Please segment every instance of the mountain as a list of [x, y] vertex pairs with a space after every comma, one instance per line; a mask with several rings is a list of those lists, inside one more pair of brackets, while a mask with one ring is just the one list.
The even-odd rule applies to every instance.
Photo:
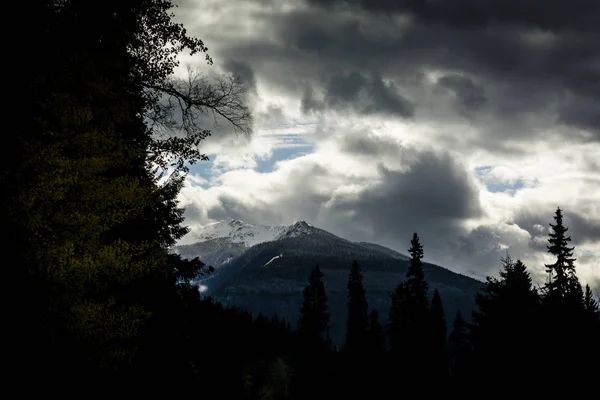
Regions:
[[[254, 312], [269, 315], [276, 314], [295, 324], [302, 298], [302, 292], [311, 271], [318, 263], [323, 270], [331, 317], [331, 336], [334, 342], [340, 346], [343, 342], [347, 312], [346, 308], [347, 294], [346, 289], [347, 277], [352, 261], [357, 260], [362, 267], [369, 306], [379, 312], [383, 322], [387, 319], [391, 293], [405, 277], [409, 261], [407, 256], [386, 247], [371, 243], [350, 241], [301, 221], [287, 227], [272, 227], [247, 224], [241, 221], [231, 220], [207, 226], [196, 237], [200, 242], [190, 245], [177, 247], [173, 250], [188, 258], [198, 257], [216, 268], [215, 274], [198, 282], [205, 293], [227, 305], [237, 306]], [[445, 307], [447, 322], [451, 322], [456, 312], [460, 310], [465, 316], [469, 316], [474, 306], [474, 294], [484, 286], [482, 282], [429, 263], [424, 263], [424, 270], [430, 285], [431, 295], [436, 287], [440, 292]]]

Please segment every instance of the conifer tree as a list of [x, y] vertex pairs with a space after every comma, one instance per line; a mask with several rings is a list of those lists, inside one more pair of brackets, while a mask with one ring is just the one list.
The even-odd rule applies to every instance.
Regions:
[[363, 283], [363, 277], [361, 269], [357, 261], [354, 261], [351, 268], [348, 278], [347, 288], [348, 292], [348, 314], [346, 336], [346, 350], [352, 352], [359, 352], [364, 351], [365, 343], [369, 324], [368, 309], [368, 304], [366, 299], [366, 295]]
[[[172, 332], [163, 329], [180, 316], [180, 278], [187, 281], [198, 266], [169, 256], [167, 248], [187, 232], [176, 199], [184, 178], [176, 172], [161, 185], [153, 167], [174, 167], [176, 171], [186, 172], [182, 162], [203, 159], [196, 145], [210, 133], [201, 128], [197, 117], [210, 110], [248, 133], [249, 112], [241, 101], [239, 84], [225, 79], [213, 85], [190, 79], [188, 87], [172, 77], [180, 52], [205, 53], [204, 43], [188, 35], [182, 25], [172, 21], [170, 0], [146, 0], [89, 2], [82, 0], [33, 2], [26, 11], [32, 18], [31, 36], [36, 38], [37, 57], [53, 61], [42, 68], [32, 64], [22, 72], [29, 77], [18, 99], [27, 121], [6, 138], [0, 159], [1, 225], [12, 233], [8, 246], [19, 255], [14, 270], [32, 293], [22, 313], [28, 320], [14, 325], [22, 327], [27, 368], [39, 365], [41, 377], [54, 374], [54, 385], [62, 389], [65, 377], [78, 381], [103, 379], [103, 385], [117, 371], [130, 371], [133, 364], [144, 365], [138, 354], [164, 344], [161, 356], [146, 357], [165, 370], [177, 370], [163, 356], [183, 354], [169, 345], [181, 343], [180, 321]], [[183, 126], [184, 138], [168, 134]], [[179, 104], [182, 114], [171, 106]]]
[[547, 249], [549, 253], [556, 257], [556, 261], [552, 264], [546, 265], [548, 275], [548, 279], [545, 285], [545, 295], [552, 301], [558, 301], [558, 299], [568, 297], [570, 293], [576, 296], [580, 295], [580, 287], [576, 278], [573, 254], [574, 247], [567, 247], [572, 237], [565, 235], [568, 230], [563, 224], [563, 216], [561, 208], [557, 208], [554, 218], [556, 224], [550, 224], [552, 231], [549, 236]]
[[441, 297], [437, 289], [435, 289], [431, 303], [431, 351], [432, 369], [435, 376], [441, 379], [447, 375], [447, 354], [446, 350], [447, 336], [447, 332], [445, 314], [443, 308]]
[[405, 339], [406, 335], [404, 330], [405, 312], [407, 298], [406, 291], [407, 293], [405, 282], [401, 282], [391, 295], [391, 304], [389, 312], [389, 338], [392, 351], [397, 355], [405, 344]]
[[418, 235], [414, 232], [409, 251], [411, 258], [405, 281], [399, 284], [392, 296], [392, 304], [390, 310], [390, 340], [395, 354], [402, 352], [403, 362], [401, 366], [405, 373], [417, 376], [431, 368], [431, 339], [430, 330], [431, 326], [430, 309], [428, 294], [428, 284], [425, 279], [422, 260], [423, 256], [423, 248], [419, 241]]
[[298, 331], [299, 337], [307, 340], [313, 342], [325, 341], [329, 326], [329, 317], [326, 294], [323, 279], [323, 275], [318, 264], [310, 274], [307, 286], [303, 289], [303, 299], [298, 322]]
[[596, 319], [600, 317], [600, 311], [599, 306], [597, 301], [594, 297], [590, 286], [586, 283], [583, 305], [584, 303], [584, 308], [588, 318], [596, 318]]
[[323, 394], [329, 378], [329, 353], [330, 349], [329, 326], [329, 317], [326, 294], [323, 279], [323, 275], [318, 264], [310, 273], [307, 286], [303, 289], [303, 300], [298, 321], [297, 333], [298, 339], [296, 350], [297, 359], [293, 384], [293, 391], [298, 398], [314, 397], [318, 394]]
[[372, 310], [370, 314], [369, 323], [368, 339], [369, 345], [369, 352], [374, 355], [379, 354], [383, 352], [385, 347], [385, 334], [379, 320], [379, 314], [376, 310]]
[[406, 284], [412, 308], [414, 306], [414, 312], [424, 315], [429, 306], [428, 297], [428, 284], [425, 278], [424, 273], [422, 259], [424, 255], [423, 247], [420, 243], [417, 233], [415, 232], [411, 241], [411, 248], [408, 250], [411, 256], [409, 268], [406, 275], [407, 279]]
[[346, 342], [343, 351], [343, 357], [344, 361], [343, 374], [347, 383], [343, 391], [348, 395], [352, 395], [362, 397], [367, 395], [366, 391], [368, 383], [366, 377], [369, 372], [368, 346], [367, 337], [369, 326], [368, 304], [363, 283], [363, 276], [359, 263], [355, 260], [352, 264], [348, 277], [347, 287], [348, 293], [348, 303], [347, 301], [348, 312], [346, 336]]
[[[532, 370], [531, 359], [525, 356], [529, 350], [530, 343], [523, 341], [522, 337], [532, 337], [536, 336], [538, 301], [537, 293], [532, 284], [532, 280], [526, 266], [518, 259], [515, 263], [508, 253], [502, 260], [503, 268], [500, 272], [500, 279], [489, 276], [482, 293], [476, 295], [477, 310], [473, 312], [474, 323], [472, 336], [477, 363], [482, 366], [481, 371], [488, 371], [479, 379], [493, 379], [492, 376], [510, 367], [516, 373], [525, 373], [528, 368]], [[521, 360], [517, 366], [513, 361], [517, 359]]]

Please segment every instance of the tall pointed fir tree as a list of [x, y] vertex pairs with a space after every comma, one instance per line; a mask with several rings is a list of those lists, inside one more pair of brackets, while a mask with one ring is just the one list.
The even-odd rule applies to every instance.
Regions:
[[446, 346], [447, 340], [447, 333], [446, 320], [441, 297], [438, 290], [435, 288], [431, 303], [431, 326], [430, 330], [431, 340], [431, 352], [432, 372], [437, 379], [446, 379], [448, 371]]
[[583, 290], [576, 274], [573, 255], [574, 247], [568, 247], [571, 237], [566, 235], [568, 228], [564, 226], [562, 209], [557, 208], [554, 218], [556, 224], [550, 224], [552, 231], [549, 235], [548, 252], [556, 257], [556, 262], [547, 265], [548, 279], [544, 287], [542, 299], [542, 311], [541, 315], [544, 332], [541, 342], [545, 350], [540, 356], [540, 362], [550, 368], [560, 368], [565, 365], [571, 366], [564, 370], [563, 377], [565, 381], [575, 382], [579, 377], [588, 372], [583, 366], [587, 361], [583, 355], [589, 350], [587, 341], [583, 339], [586, 335], [586, 328], [584, 320], [584, 295]]
[[589, 284], [586, 284], [585, 288], [584, 299], [584, 307], [585, 311], [589, 318], [596, 319], [600, 318], [600, 312], [599, 305], [593, 294]]
[[307, 285], [303, 291], [303, 299], [298, 322], [298, 333], [299, 337], [307, 341], [325, 343], [329, 328], [329, 316], [327, 302], [328, 301], [323, 280], [324, 276], [320, 269], [319, 264], [311, 271]]
[[350, 353], [357, 353], [364, 352], [366, 343], [366, 337], [369, 325], [368, 306], [363, 281], [363, 275], [359, 263], [355, 260], [352, 264], [347, 283], [348, 297], [347, 305], [348, 309], [345, 350]]
[[544, 287], [545, 291], [545, 295], [550, 302], [558, 302], [571, 300], [581, 298], [582, 294], [581, 287], [575, 274], [575, 270], [573, 254], [574, 247], [569, 247], [568, 244], [571, 240], [571, 237], [566, 235], [568, 228], [563, 225], [563, 216], [561, 208], [557, 208], [554, 218], [556, 224], [550, 224], [552, 231], [549, 236], [547, 249], [549, 253], [556, 257], [556, 261], [552, 264], [546, 264], [548, 276], [547, 281]]
[[347, 395], [354, 395], [363, 396], [367, 394], [365, 391], [368, 383], [365, 377], [369, 367], [367, 356], [368, 346], [367, 337], [369, 326], [368, 306], [363, 281], [363, 275], [359, 263], [355, 260], [352, 264], [348, 277], [347, 287], [348, 295], [347, 305], [348, 309], [346, 336], [345, 346], [343, 350], [344, 366], [344, 374], [346, 383], [345, 388]]
[[519, 376], [527, 373], [536, 369], [529, 354], [532, 344], [524, 338], [536, 337], [538, 303], [538, 296], [526, 267], [520, 260], [513, 261], [508, 253], [502, 260], [503, 267], [499, 274], [501, 278], [488, 277], [483, 292], [476, 295], [477, 310], [473, 312], [474, 325], [472, 337], [477, 365], [481, 366], [482, 375], [479, 380], [489, 379], [491, 384], [497, 375], [509, 369]]
[[417, 233], [414, 233], [409, 251], [411, 258], [405, 281], [399, 284], [392, 296], [392, 304], [390, 310], [390, 339], [394, 353], [402, 353], [402, 362], [397, 366], [408, 374], [417, 375], [424, 373], [430, 367], [430, 309], [428, 297], [428, 285], [424, 275], [422, 259], [424, 254]]
[[587, 355], [587, 360], [593, 363], [596, 362], [596, 366], [591, 368], [589, 365], [583, 371], [582, 380], [590, 382], [595, 381], [597, 374], [593, 371], [597, 371], [600, 366], [598, 364], [600, 361], [600, 337], [600, 307], [596, 298], [595, 300], [592, 291], [589, 285], [586, 284], [584, 298], [584, 306], [583, 325], [582, 329], [583, 335], [582, 340], [584, 344], [583, 346]]
[[330, 350], [328, 301], [323, 280], [324, 276], [318, 264], [311, 272], [306, 286], [303, 291], [303, 299], [297, 329], [298, 343], [296, 351], [297, 356], [293, 388], [294, 395], [298, 398], [304, 398], [308, 395], [312, 398], [320, 398], [327, 395], [326, 383], [329, 377], [329, 370], [328, 359]]
[[385, 333], [382, 326], [380, 322], [379, 314], [376, 310], [372, 310], [369, 317], [368, 345], [369, 354], [376, 355], [380, 354], [384, 351], [385, 347]]

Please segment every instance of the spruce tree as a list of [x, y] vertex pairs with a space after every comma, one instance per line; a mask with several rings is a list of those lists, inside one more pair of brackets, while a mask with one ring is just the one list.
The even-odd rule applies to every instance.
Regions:
[[383, 352], [385, 347], [385, 334], [382, 326], [379, 320], [379, 314], [376, 310], [372, 310], [370, 314], [369, 321], [368, 341], [369, 345], [369, 353], [375, 355], [379, 354]]
[[[478, 365], [482, 366], [481, 370], [484, 375], [478, 379], [491, 379], [497, 373], [510, 368], [518, 374], [534, 368], [531, 358], [526, 356], [530, 348], [530, 343], [523, 340], [523, 337], [532, 337], [536, 336], [538, 304], [538, 296], [526, 267], [520, 260], [514, 262], [508, 253], [502, 260], [503, 268], [500, 272], [500, 279], [488, 276], [486, 284], [482, 292], [476, 295], [477, 310], [472, 313], [475, 324], [473, 328], [473, 343]], [[517, 364], [514, 360], [520, 360]]]
[[589, 318], [596, 318], [596, 319], [600, 317], [600, 311], [599, 306], [597, 301], [594, 297], [590, 285], [586, 284], [583, 304], [585, 311]]
[[356, 259], [352, 264], [348, 277], [347, 287], [348, 293], [348, 312], [346, 338], [346, 342], [343, 351], [344, 366], [343, 371], [346, 380], [345, 391], [348, 395], [353, 395], [359, 397], [367, 395], [366, 389], [368, 384], [366, 376], [369, 372], [369, 362], [367, 354], [368, 348], [367, 336], [369, 327], [368, 305], [364, 288], [362, 271]]
[[323, 279], [323, 275], [318, 264], [311, 272], [307, 285], [303, 291], [303, 299], [298, 322], [298, 331], [299, 337], [312, 342], [317, 341], [325, 341], [329, 326], [329, 317], [326, 294]]
[[366, 295], [363, 283], [363, 277], [361, 269], [357, 261], [354, 261], [351, 268], [348, 278], [347, 288], [348, 292], [348, 314], [346, 336], [346, 350], [350, 352], [359, 352], [364, 351], [366, 337], [369, 325], [368, 308], [368, 304], [366, 299]]
[[404, 328], [405, 326], [405, 313], [407, 298], [406, 291], [406, 286], [404, 282], [401, 282], [391, 295], [391, 304], [389, 312], [389, 338], [392, 351], [397, 355], [401, 352], [402, 348], [406, 345], [405, 340], [406, 336]]
[[556, 261], [552, 264], [546, 264], [548, 279], [544, 287], [546, 296], [553, 301], [558, 301], [558, 299], [567, 297], [574, 291], [578, 291], [577, 287], [574, 262], [576, 259], [572, 258], [574, 247], [568, 247], [568, 243], [571, 241], [571, 237], [566, 235], [568, 228], [563, 225], [563, 216], [561, 208], [557, 208], [554, 218], [556, 224], [550, 224], [552, 231], [549, 236], [547, 249], [549, 253], [556, 257]]
[[313, 397], [324, 393], [329, 377], [328, 361], [330, 348], [329, 327], [329, 317], [326, 294], [323, 279], [323, 275], [318, 264], [311, 272], [306, 286], [303, 291], [303, 300], [298, 321], [297, 333], [298, 339], [296, 350], [297, 358], [293, 386], [295, 395], [299, 398]]
[[409, 268], [406, 275], [407, 279], [406, 283], [408, 292], [415, 313], [425, 313], [429, 306], [428, 299], [428, 284], [425, 278], [424, 273], [422, 259], [424, 255], [423, 247], [420, 243], [417, 233], [415, 232], [411, 241], [411, 248], [408, 250], [411, 256]]
[[[23, 329], [18, 338], [24, 341], [26, 368], [40, 368], [35, 374], [53, 380], [54, 388], [65, 388], [64, 378], [84, 383], [100, 380], [109, 387], [109, 379], [152, 361], [165, 372], [176, 374], [170, 354], [179, 358], [181, 342], [181, 320], [169, 333], [165, 327], [181, 315], [179, 294], [186, 290], [176, 282], [188, 280], [197, 266], [169, 256], [167, 248], [187, 232], [176, 199], [184, 177], [176, 173], [160, 185], [153, 166], [167, 167], [171, 161], [176, 171], [185, 172], [182, 160], [203, 160], [196, 145], [209, 134], [194, 118], [211, 109], [239, 128], [249, 121], [248, 109], [240, 103], [239, 87], [224, 80], [209, 86], [197, 80], [188, 88], [172, 77], [180, 52], [205, 53], [203, 42], [188, 35], [182, 26], [172, 21], [170, 0], [94, 1], [74, 0], [35, 2], [25, 10], [32, 19], [31, 37], [35, 37], [37, 57], [53, 61], [42, 68], [33, 64], [23, 67], [28, 78], [18, 100], [27, 120], [6, 138], [0, 159], [1, 225], [12, 234], [7, 246], [18, 255], [15, 264], [16, 279], [32, 290], [20, 313], [27, 318], [15, 324]], [[184, 126], [185, 137], [171, 134], [179, 126]], [[183, 114], [177, 113], [172, 104], [180, 104]]]

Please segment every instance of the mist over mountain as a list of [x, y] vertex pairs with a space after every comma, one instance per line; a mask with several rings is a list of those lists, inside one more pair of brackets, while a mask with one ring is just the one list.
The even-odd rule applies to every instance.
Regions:
[[[347, 299], [346, 286], [349, 269], [353, 260], [358, 260], [364, 273], [364, 283], [370, 308], [378, 311], [383, 321], [387, 320], [391, 292], [405, 278], [409, 257], [379, 244], [350, 241], [318, 228], [302, 220], [290, 226], [271, 226], [253, 225], [237, 220], [227, 220], [208, 225], [196, 235], [197, 243], [174, 247], [173, 251], [187, 258], [199, 257], [202, 261], [215, 267], [215, 273], [196, 282], [205, 296], [210, 296], [226, 305], [235, 306], [248, 310], [255, 314], [276, 315], [286, 319], [294, 326], [298, 317], [302, 294], [309, 272], [318, 264], [323, 272], [331, 317], [331, 336], [335, 344], [341, 345], [344, 336], [347, 313], [346, 304]], [[468, 318], [474, 306], [474, 294], [483, 286], [482, 282], [426, 262], [424, 267], [427, 280], [430, 284], [430, 296], [436, 288], [440, 292], [447, 315], [453, 315], [459, 310]]]

